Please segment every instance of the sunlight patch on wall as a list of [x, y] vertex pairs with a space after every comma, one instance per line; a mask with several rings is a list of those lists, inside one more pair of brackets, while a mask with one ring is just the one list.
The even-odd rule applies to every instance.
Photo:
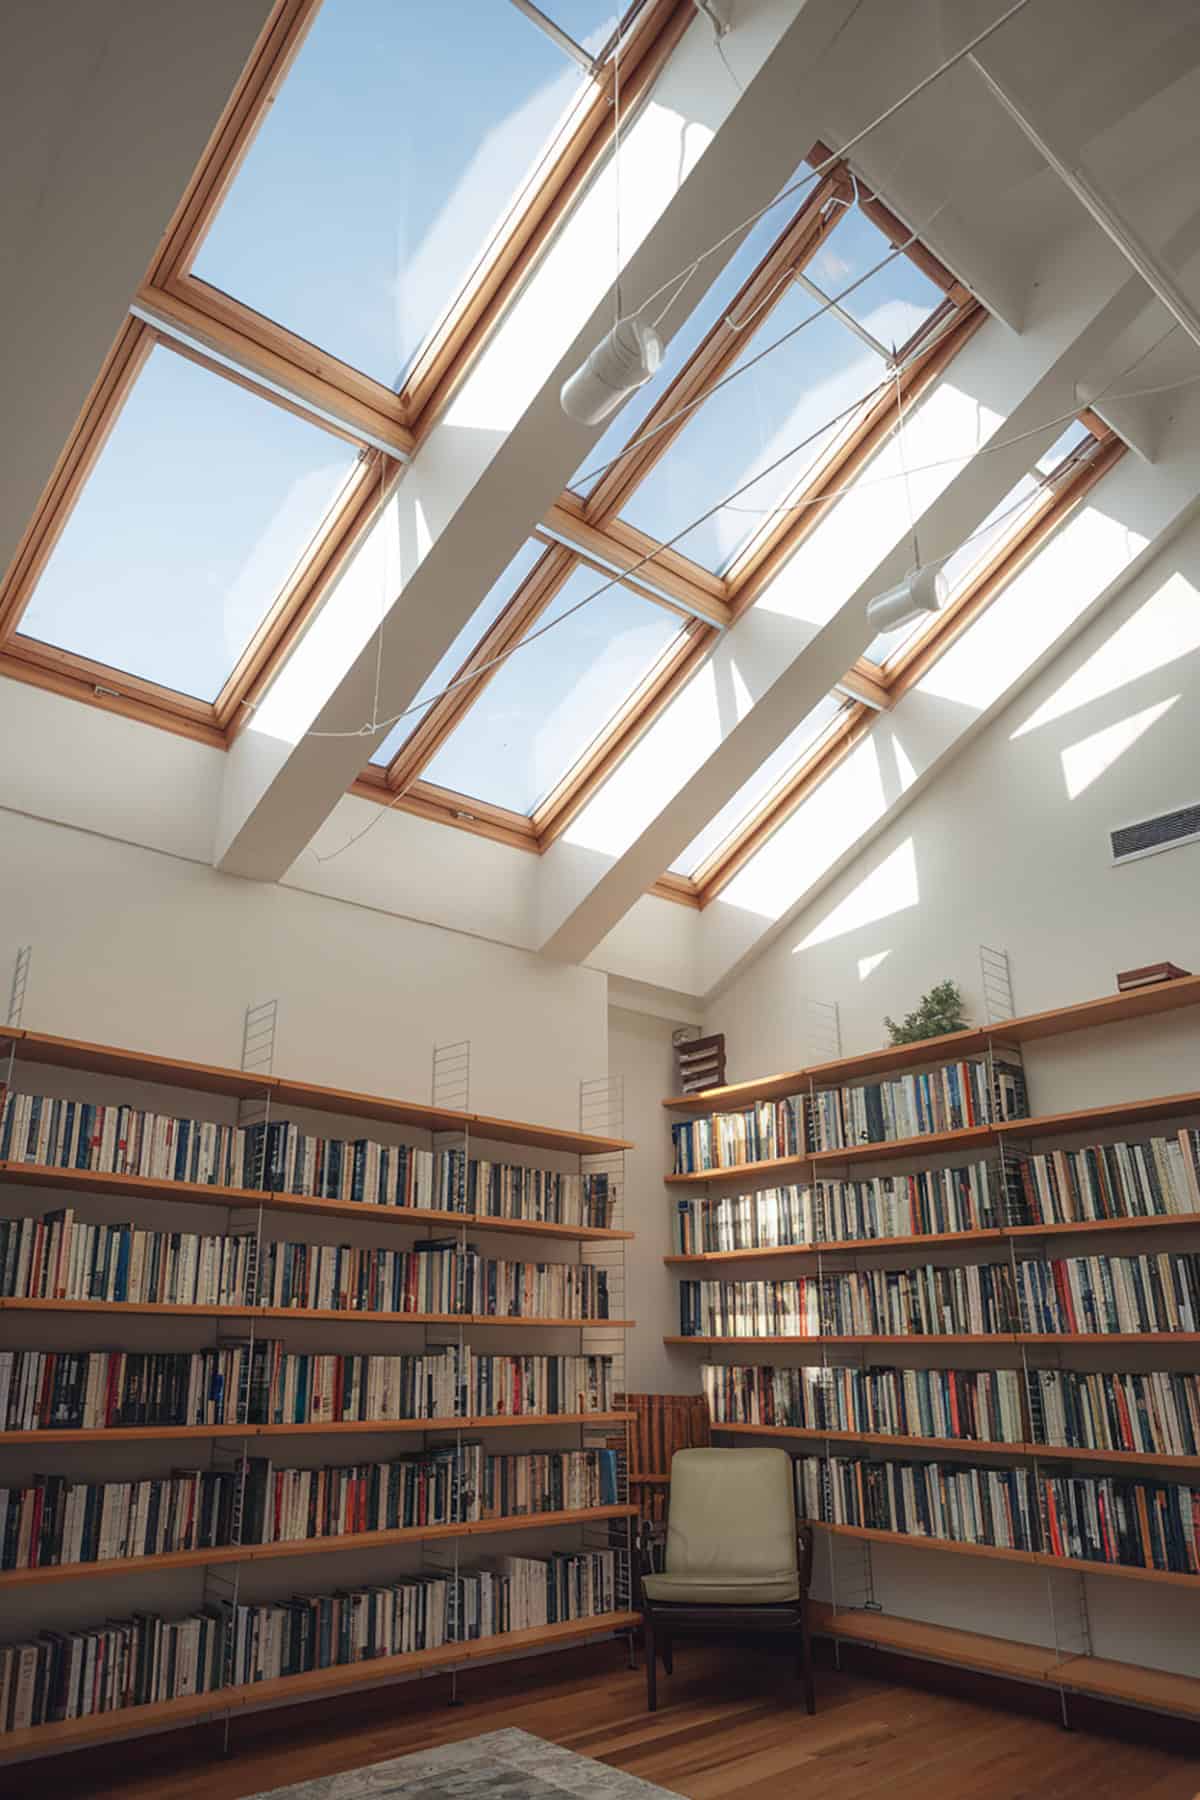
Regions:
[[1117, 762], [1126, 751], [1172, 708], [1181, 696], [1177, 695], [1121, 720], [1063, 749], [1060, 754], [1067, 795], [1071, 799], [1076, 798]]
[[804, 938], [793, 948], [793, 955], [827, 942], [867, 925], [873, 924], [920, 903], [920, 893], [913, 839], [909, 837], [878, 865]]
[[1045, 725], [1148, 674], [1200, 649], [1200, 593], [1180, 572], [1174, 572], [1163, 585], [1012, 734], [1014, 739]]
[[870, 976], [891, 954], [891, 950], [887, 949], [859, 959], [857, 964], [860, 983], [865, 982]]

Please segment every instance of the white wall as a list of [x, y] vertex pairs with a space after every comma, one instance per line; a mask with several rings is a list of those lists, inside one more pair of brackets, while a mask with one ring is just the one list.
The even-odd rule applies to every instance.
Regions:
[[[934, 982], [953, 976], [963, 989], [971, 1018], [983, 1017], [978, 945], [1008, 949], [1017, 1011], [1033, 1011], [1113, 991], [1118, 969], [1167, 958], [1200, 970], [1200, 843], [1114, 869], [1109, 855], [1109, 829], [1200, 798], [1200, 524], [1193, 524], [924, 792], [706, 1009], [706, 1029], [726, 1031], [730, 1079], [800, 1064], [809, 1058], [810, 1000], [838, 1003], [846, 1054], [885, 1044], [884, 1015], [902, 1017]], [[1147, 1066], [1147, 1078], [1173, 1092], [1189, 1084], [1173, 1050], [1167, 1062]], [[1053, 1065], [1078, 1059], [1083, 1044], [1068, 1039]], [[1035, 1094], [1040, 1110], [1055, 1104], [1054, 1089]]]
[[[1167, 958], [1200, 971], [1200, 843], [1114, 869], [1106, 837], [1110, 829], [1200, 798], [1200, 526], [1192, 524], [1155, 558], [1117, 601], [992, 724], [706, 1009], [705, 1029], [726, 1032], [730, 1080], [812, 1061], [812, 1000], [839, 1004], [845, 1054], [884, 1044], [883, 1015], [903, 1016], [933, 982], [952, 976], [964, 989], [970, 1019], [984, 1018], [978, 959], [980, 942], [1009, 950], [1017, 1012], [1035, 1011], [1113, 991], [1118, 969]], [[1200, 1019], [1183, 1012], [1165, 1021], [1091, 1031], [1026, 1048], [1033, 1111], [1200, 1089]], [[886, 1546], [872, 1556], [875, 1594], [885, 1611], [1044, 1644], [1054, 1642], [1044, 1573]], [[1193, 1597], [1179, 1589], [1098, 1576], [1086, 1582], [1096, 1654], [1200, 1674]], [[1194, 1367], [1194, 1354], [1072, 1350], [1071, 1367]], [[841, 1604], [861, 1604], [867, 1593], [862, 1547], [840, 1548], [837, 1587]], [[1054, 1587], [1060, 1634], [1078, 1650], [1079, 1583], [1056, 1574]], [[946, 1366], [945, 1354], [912, 1345], [897, 1359]], [[968, 1348], [953, 1352], [957, 1366], [995, 1366], [994, 1356]], [[818, 1559], [817, 1593], [830, 1597], [831, 1573], [825, 1548]], [[1172, 1233], [1153, 1248], [1194, 1249], [1191, 1239]], [[754, 1360], [731, 1349], [718, 1352], [723, 1360]]]
[[692, 1352], [667, 1348], [662, 1335], [675, 1331], [676, 1283], [661, 1259], [672, 1250], [672, 1193], [662, 1181], [672, 1164], [668, 1116], [660, 1104], [675, 1084], [672, 1033], [677, 1020], [613, 1006], [609, 1013], [610, 1072], [623, 1078], [625, 1134], [636, 1146], [626, 1154], [625, 1224], [638, 1235], [629, 1247], [627, 1285], [629, 1316], [638, 1321], [628, 1343], [628, 1379], [631, 1392], [689, 1393], [699, 1391], [698, 1361]]
[[10, 813], [0, 813], [0, 968], [8, 968], [19, 944], [32, 943], [34, 961], [23, 1021], [28, 1027], [236, 1066], [246, 1005], [278, 996], [281, 1011], [275, 1068], [294, 1077], [417, 1099], [430, 1095], [432, 1046], [465, 1038], [471, 1041], [471, 1109], [566, 1126], [578, 1125], [580, 1081], [606, 1074], [606, 978], [597, 972], [546, 963], [531, 954], [344, 902], [220, 875], [211, 868]]

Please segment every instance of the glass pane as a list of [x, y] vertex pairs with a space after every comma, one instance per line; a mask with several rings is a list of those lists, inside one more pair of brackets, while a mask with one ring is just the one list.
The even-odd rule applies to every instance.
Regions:
[[734, 835], [761, 807], [772, 790], [812, 748], [820, 736], [848, 704], [843, 695], [832, 693], [823, 698], [742, 786], [670, 866], [671, 872], [690, 877], [726, 839]]
[[1072, 420], [1062, 433], [1037, 461], [1035, 470], [1044, 475], [1049, 475], [1064, 460], [1092, 437], [1091, 431], [1078, 420]]
[[[838, 304], [887, 351], [900, 348], [944, 301], [944, 291], [920, 271], [906, 255], [900, 253]], [[856, 208], [847, 210], [836, 230], [827, 238], [804, 271], [823, 291], [827, 298], [835, 298], [892, 253], [893, 247], [883, 232]]]
[[[583, 497], [591, 493], [608, 463], [636, 437], [648, 413], [683, 368], [717, 320], [730, 308], [741, 286], [750, 277], [782, 233], [783, 221], [792, 222], [784, 204], [759, 220], [719, 276], [712, 283], [667, 345], [660, 370], [621, 407], [571, 479], [570, 486]], [[705, 279], [703, 268], [695, 276], [698, 283]], [[687, 303], [687, 290], [680, 296], [679, 305]], [[671, 299], [668, 293], [658, 304], [660, 308]]]
[[428, 333], [455, 298], [586, 78], [575, 61], [505, 0], [456, 0], [452, 19], [440, 5], [396, 5], [394, 0], [325, 0], [198, 253], [193, 273], [390, 387], [398, 389]]
[[[607, 45], [616, 31], [621, 16], [616, 6], [605, 4], [605, 0], [537, 0], [541, 11], [555, 24], [593, 57], [597, 56]], [[628, 9], [632, 14], [638, 10], [637, 5]]]
[[21, 633], [205, 701], [214, 701], [322, 523], [358, 457], [355, 447], [161, 346], [156, 346], [134, 384], [18, 625]]
[[[814, 321], [753, 368], [707, 398], [626, 504], [621, 517], [660, 540], [670, 540], [731, 493], [753, 479], [755, 485], [681, 537], [675, 547], [713, 572], [722, 572], [750, 538], [769, 524], [777, 509], [848, 424], [828, 423], [871, 392], [885, 372], [885, 362], [831, 313], [815, 317], [819, 303], [800, 287], [793, 285], [750, 340], [737, 367], [805, 320]], [[791, 450], [778, 469], [769, 467]]]
[[369, 760], [378, 766], [387, 767], [425, 716], [433, 702], [453, 680], [468, 656], [510, 602], [525, 579], [547, 551], [546, 546], [534, 538], [524, 544], [475, 610], [414, 698], [413, 705], [422, 708], [400, 720]]
[[532, 630], [537, 632], [551, 620], [564, 620], [543, 635], [524, 642], [498, 670], [465, 717], [422, 773], [428, 781], [519, 813], [531, 814], [579, 759], [681, 632], [679, 617], [621, 587], [612, 587], [565, 620], [569, 609], [604, 584], [604, 577], [587, 568], [576, 568]]

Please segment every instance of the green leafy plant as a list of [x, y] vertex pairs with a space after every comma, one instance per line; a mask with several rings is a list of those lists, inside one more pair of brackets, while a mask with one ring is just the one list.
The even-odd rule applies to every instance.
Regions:
[[952, 980], [946, 980], [934, 986], [922, 999], [919, 1006], [899, 1023], [886, 1016], [884, 1020], [891, 1045], [910, 1043], [951, 1033], [965, 1028], [966, 1022], [963, 1016], [964, 1000], [957, 983]]

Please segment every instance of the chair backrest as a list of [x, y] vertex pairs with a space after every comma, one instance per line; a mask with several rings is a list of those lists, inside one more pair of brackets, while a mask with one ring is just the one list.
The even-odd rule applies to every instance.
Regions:
[[666, 1563], [667, 1573], [697, 1575], [720, 1572], [739, 1575], [766, 1575], [797, 1572], [797, 1542], [792, 1459], [782, 1450], [766, 1448], [698, 1448], [676, 1452], [672, 1460]]

